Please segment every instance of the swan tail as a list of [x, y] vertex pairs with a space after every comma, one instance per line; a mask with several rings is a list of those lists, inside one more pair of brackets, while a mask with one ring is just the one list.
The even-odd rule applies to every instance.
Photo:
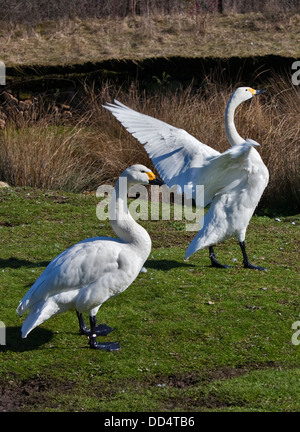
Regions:
[[[18, 306], [16, 310], [16, 313], [21, 316], [22, 315], [29, 309], [30, 309], [31, 305], [39, 301], [41, 298], [42, 293], [41, 290], [44, 286], [46, 280], [42, 278], [42, 276], [45, 272], [45, 270], [42, 274], [31, 287], [20, 301]], [[45, 295], [43, 299], [45, 302]]]
[[201, 230], [198, 234], [192, 241], [189, 245], [186, 251], [184, 259], [187, 259], [197, 251], [206, 247], [210, 246], [214, 244], [214, 241], [209, 241], [203, 234], [202, 236]]
[[20, 316], [22, 316], [27, 309], [28, 307], [26, 302], [22, 301], [21, 300], [16, 310], [16, 313]]
[[[36, 303], [30, 307], [29, 312], [24, 322], [21, 330], [22, 334], [22, 338], [26, 338], [27, 336], [33, 329], [41, 324], [60, 311], [60, 309], [57, 303], [50, 299], [46, 300], [46, 301], [42, 300]], [[17, 312], [20, 306], [20, 312], [22, 308], [21, 303], [17, 310]]]

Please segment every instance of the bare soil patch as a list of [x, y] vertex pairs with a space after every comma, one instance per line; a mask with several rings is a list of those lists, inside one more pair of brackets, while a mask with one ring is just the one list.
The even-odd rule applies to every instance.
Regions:
[[0, 382], [0, 412], [4, 412], [31, 411], [31, 410], [38, 411], [38, 407], [43, 405], [54, 397], [50, 396], [50, 392], [63, 393], [70, 391], [74, 386], [73, 382], [61, 382], [46, 377], [36, 376], [35, 377], [19, 381], [11, 380]]

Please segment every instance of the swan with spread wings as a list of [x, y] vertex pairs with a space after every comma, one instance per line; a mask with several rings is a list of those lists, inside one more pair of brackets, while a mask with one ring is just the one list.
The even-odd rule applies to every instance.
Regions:
[[250, 263], [246, 252], [245, 239], [246, 232], [249, 222], [267, 184], [269, 179], [268, 170], [256, 149], [259, 144], [253, 140], [242, 138], [237, 131], [234, 122], [235, 111], [239, 104], [261, 93], [265, 90], [255, 90], [250, 87], [238, 87], [232, 95], [227, 105], [225, 115], [225, 124], [227, 137], [231, 147], [222, 154], [209, 146], [204, 144], [182, 129], [177, 128], [162, 121], [136, 111], [117, 101], [104, 105], [121, 123], [144, 147], [161, 177], [168, 186], [179, 185], [183, 191], [185, 186], [189, 186], [194, 193], [196, 185], [204, 185], [204, 206], [210, 205], [209, 209], [204, 218], [204, 224], [188, 247], [184, 258], [189, 257], [198, 250], [208, 247], [212, 266], [222, 268], [229, 267], [218, 262], [213, 248], [216, 244], [230, 237], [236, 236], [239, 242], [243, 256], [243, 264], [245, 268], [260, 270], [266, 269]]

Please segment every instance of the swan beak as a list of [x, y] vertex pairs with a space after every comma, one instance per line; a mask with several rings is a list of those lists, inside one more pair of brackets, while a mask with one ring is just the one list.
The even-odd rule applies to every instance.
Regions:
[[261, 90], [257, 90], [255, 91], [255, 95], [257, 95], [262, 94], [266, 92], [267, 91], [263, 89]]
[[163, 185], [164, 183], [164, 182], [157, 178], [156, 177], [154, 173], [152, 172], [148, 172], [146, 173], [149, 179], [149, 184], [154, 185]]
[[149, 181], [154, 180], [156, 178], [155, 174], [151, 171], [150, 171], [146, 173], [149, 179]]
[[253, 94], [251, 95], [258, 95], [266, 92], [266, 90], [256, 90], [251, 88], [247, 89]]

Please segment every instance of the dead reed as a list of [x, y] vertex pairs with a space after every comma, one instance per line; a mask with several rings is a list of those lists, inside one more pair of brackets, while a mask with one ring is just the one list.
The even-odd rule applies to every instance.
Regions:
[[[100, 184], [113, 182], [126, 167], [134, 163], [141, 163], [153, 167], [144, 149], [101, 105], [115, 98], [135, 109], [165, 121], [177, 127], [183, 128], [203, 142], [220, 151], [228, 148], [224, 124], [224, 111], [233, 88], [210, 82], [200, 93], [191, 87], [175, 92], [167, 89], [148, 95], [133, 84], [128, 91], [117, 89], [106, 84], [101, 90], [86, 89], [85, 113], [75, 124], [69, 125], [50, 124], [49, 114], [35, 122], [29, 121], [21, 127], [16, 128], [15, 124], [11, 123], [0, 133], [0, 179], [14, 185], [25, 185], [37, 187], [78, 191], [93, 190]], [[236, 125], [241, 136], [252, 138], [261, 144], [259, 151], [270, 172], [270, 182], [264, 194], [260, 207], [272, 209], [279, 208], [283, 211], [299, 211], [300, 205], [299, 147], [300, 135], [299, 113], [300, 97], [300, 89], [281, 76], [273, 76], [267, 84], [267, 93], [241, 105], [236, 112]]]
[[[300, 163], [299, 159], [300, 125], [299, 117], [300, 95], [300, 89], [290, 83], [288, 78], [281, 76], [273, 76], [266, 85], [267, 93], [263, 96], [255, 98], [239, 107], [236, 114], [236, 125], [241, 136], [252, 138], [261, 144], [259, 151], [270, 172], [270, 181], [261, 201], [261, 206], [270, 209], [280, 207], [282, 211], [300, 210]], [[229, 148], [225, 133], [224, 118], [225, 107], [231, 94], [234, 89], [230, 87], [225, 88], [219, 84], [211, 83], [200, 94], [190, 87], [179, 92], [159, 92], [152, 96], [140, 95], [135, 87], [128, 93], [114, 92], [114, 97], [132, 108], [160, 119], [170, 124], [184, 129], [204, 143], [209, 145], [221, 152]], [[116, 178], [120, 172], [130, 163], [136, 163], [140, 162], [152, 167], [152, 164], [142, 147], [110, 114], [102, 109], [102, 104], [110, 100], [108, 88], [96, 95], [92, 96], [93, 104], [91, 108], [93, 128], [101, 130], [101, 138], [97, 143], [100, 158], [110, 170], [110, 176]]]

